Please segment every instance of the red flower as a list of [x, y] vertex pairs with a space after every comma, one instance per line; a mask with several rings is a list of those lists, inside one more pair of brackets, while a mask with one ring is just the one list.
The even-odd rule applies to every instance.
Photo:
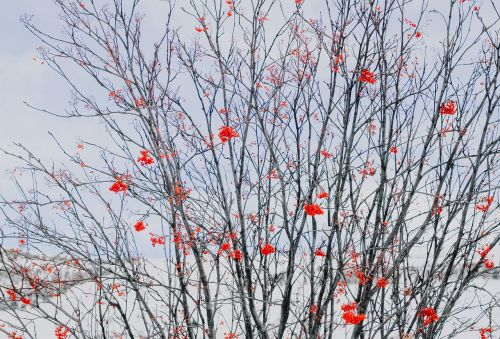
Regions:
[[480, 254], [481, 258], [485, 258], [487, 256], [491, 249], [489, 244], [487, 244], [481, 248], [478, 252]]
[[219, 128], [219, 133], [218, 135], [222, 142], [223, 143], [227, 142], [228, 141], [233, 138], [239, 137], [239, 135], [232, 127], [228, 126], [223, 126]]
[[145, 230], [146, 226], [146, 224], [142, 221], [137, 221], [134, 226], [135, 230], [138, 232]]
[[150, 165], [154, 163], [154, 159], [150, 156], [149, 155], [149, 151], [147, 150], [142, 150], [143, 151], [140, 151], [141, 156], [136, 160], [143, 166]]
[[[180, 232], [174, 232], [174, 235], [172, 241], [174, 243], [178, 246], [182, 245], [182, 237]], [[150, 233], [151, 236], [154, 236], [154, 234]]]
[[486, 333], [492, 333], [493, 331], [491, 327], [486, 327], [488, 328], [481, 328], [479, 332], [480, 332], [480, 335], [481, 339], [486, 339], [487, 337]]
[[366, 177], [367, 175], [372, 176], [373, 176], [376, 174], [376, 170], [372, 165], [370, 161], [367, 161], [365, 165], [365, 168], [359, 171], [359, 175], [360, 174], [363, 176], [361, 177]]
[[206, 32], [208, 31], [208, 27], [195, 27], [196, 32], [200, 33], [202, 32]]
[[364, 285], [365, 284], [370, 280], [372, 279], [368, 278], [364, 272], [360, 270], [357, 270], [356, 272], [356, 276], [358, 280], [358, 284], [360, 285]]
[[442, 213], [443, 209], [441, 206], [435, 206], [432, 210], [432, 215], [436, 215], [436, 214], [438, 215]]
[[492, 196], [487, 196], [486, 198], [482, 198], [482, 201], [486, 200], [486, 203], [484, 204], [477, 204], [476, 206], [476, 210], [483, 212], [487, 212], [492, 204], [494, 199], [494, 197]]
[[363, 321], [366, 317], [364, 314], [357, 313], [353, 312], [355, 311], [357, 307], [357, 302], [354, 302], [350, 303], [341, 305], [341, 309], [343, 312], [342, 317], [346, 324], [351, 324], [356, 325]]
[[343, 58], [343, 54], [338, 54], [340, 55], [336, 56], [335, 61], [333, 63], [331, 70], [336, 73], [337, 72], [340, 70], [339, 65], [339, 64], [343, 62], [344, 56]]
[[348, 312], [356, 310], [357, 306], [357, 303], [355, 302], [351, 302], [353, 303], [349, 303], [341, 305], [341, 310], [344, 312]]
[[323, 191], [317, 194], [317, 198], [321, 199], [326, 198], [330, 197], [328, 196], [330, 195], [326, 192]]
[[10, 339], [23, 339], [23, 337], [22, 336], [18, 336], [17, 333], [18, 332], [13, 331], [15, 332], [11, 332], [8, 336], [7, 338]]
[[15, 291], [11, 289], [7, 289], [6, 292], [9, 296], [11, 301], [16, 301], [17, 299]]
[[226, 251], [229, 252], [231, 250], [231, 246], [230, 243], [226, 242], [227, 243], [223, 243], [220, 248], [218, 252], [219, 256], [222, 252]]
[[493, 261], [489, 260], [485, 260], [484, 263], [484, 267], [487, 269], [491, 269], [495, 267], [495, 265]]
[[361, 69], [361, 74], [359, 78], [359, 81], [365, 83], [375, 84], [376, 83], [376, 79], [374, 77], [374, 73], [370, 71], [367, 69], [363, 69], [362, 71]]
[[70, 329], [64, 326], [65, 325], [61, 325], [56, 328], [55, 333], [57, 339], [67, 339], [67, 338], [70, 333]]
[[233, 251], [230, 255], [234, 260], [238, 261], [242, 259], [242, 252], [239, 250], [237, 249]]
[[393, 146], [391, 146], [389, 150], [390, 153], [396, 154], [398, 151], [397, 147]]
[[[192, 190], [190, 189], [185, 189], [179, 184], [177, 184], [174, 188], [174, 192], [173, 196], [176, 202], [179, 203], [187, 199]], [[172, 201], [172, 199], [170, 196], [169, 200]]]
[[314, 255], [320, 257], [325, 257], [326, 255], [326, 253], [320, 249], [319, 248], [314, 251]]
[[314, 305], [310, 306], [310, 313], [312, 314], [316, 314], [318, 309], [318, 307], [315, 303]]
[[364, 314], [359, 314], [351, 312], [346, 312], [342, 314], [342, 317], [346, 324], [349, 324], [356, 325], [362, 322], [366, 317]]
[[145, 102], [143, 98], [138, 98], [140, 99], [134, 99], [134, 103], [137, 109], [138, 108], [144, 108], [145, 106]]
[[417, 316], [421, 318], [423, 318], [423, 322], [424, 326], [427, 326], [434, 322], [436, 322], [439, 318], [439, 317], [434, 309], [430, 307], [425, 307], [418, 312]]
[[415, 37], [417, 38], [421, 38], [422, 37], [422, 33], [418, 31], [415, 33]]
[[164, 245], [165, 243], [165, 237], [155, 236], [155, 235], [151, 233], [151, 237], [150, 239], [153, 247], [156, 247], [156, 245]]
[[389, 283], [388, 280], [382, 277], [378, 279], [376, 284], [378, 288], [385, 288], [387, 287]]
[[305, 204], [304, 206], [304, 210], [307, 215], [312, 216], [319, 215], [323, 215], [324, 213], [324, 212], [318, 204]]
[[452, 115], [456, 114], [456, 109], [455, 102], [452, 100], [450, 100], [446, 103], [442, 103], [440, 106], [440, 108], [439, 113], [443, 115]]
[[120, 177], [118, 177], [116, 182], [112, 184], [109, 188], [109, 190], [116, 193], [124, 191], [126, 191], [128, 187], [128, 185], [124, 183], [123, 182]]
[[320, 150], [322, 151], [320, 152], [322, 156], [324, 156], [326, 158], [330, 158], [331, 156], [331, 155], [328, 151], [324, 150]]
[[19, 300], [24, 304], [26, 305], [30, 305], [31, 304], [31, 300], [29, 298], [23, 297]]
[[271, 244], [267, 243], [261, 246], [261, 254], [266, 256], [270, 254], [275, 253], [275, 248]]

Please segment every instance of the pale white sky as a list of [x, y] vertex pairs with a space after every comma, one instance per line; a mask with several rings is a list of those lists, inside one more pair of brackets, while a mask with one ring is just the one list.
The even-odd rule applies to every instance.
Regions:
[[[35, 14], [35, 21], [44, 31], [61, 32], [61, 24], [57, 19], [57, 11], [51, 0], [11, 0], [3, 2], [0, 16], [0, 147], [9, 150], [13, 142], [21, 142], [42, 158], [51, 161], [60, 162], [65, 159], [48, 134], [50, 130], [67, 146], [75, 145], [80, 138], [95, 141], [105, 139], [95, 120], [87, 119], [73, 120], [54, 117], [28, 108], [22, 101], [26, 101], [33, 105], [60, 113], [67, 107], [70, 96], [66, 83], [56, 74], [45, 65], [40, 64], [40, 60], [33, 60], [40, 42], [24, 28], [19, 19], [25, 13]], [[153, 26], [162, 26], [166, 12], [166, 2], [161, 0], [143, 0], [144, 7], [147, 12], [147, 20]], [[0, 193], [10, 193], [11, 187], [5, 171], [13, 168], [14, 164], [11, 160], [0, 153]], [[422, 30], [426, 43], [435, 42], [439, 25], [436, 20], [435, 24], [425, 23]], [[315, 13], [315, 5], [325, 0], [306, 0], [307, 13]], [[446, 7], [448, 0], [432, 0], [432, 6]], [[195, 23], [184, 21], [184, 25], [192, 32]], [[188, 0], [177, 0], [179, 5]], [[487, 16], [487, 10], [483, 10], [482, 15]], [[178, 17], [176, 23], [183, 22]], [[406, 16], [411, 18], [411, 12]], [[273, 24], [272, 19], [269, 24]]]
[[[78, 138], [93, 137], [95, 122], [88, 120], [79, 120], [76, 129], [74, 120], [66, 120], [49, 116], [26, 107], [23, 100], [35, 106], [59, 112], [68, 106], [69, 94], [68, 87], [58, 76], [45, 65], [41, 65], [39, 60], [32, 60], [40, 43], [23, 26], [19, 19], [24, 13], [35, 14], [34, 21], [45, 31], [61, 33], [61, 24], [57, 19], [57, 10], [51, 0], [16, 0], [3, 2], [0, 16], [0, 147], [7, 147], [14, 142], [21, 142], [45, 159], [59, 160], [58, 153], [47, 132], [51, 131], [67, 144], [76, 143]], [[146, 19], [154, 27], [162, 27], [165, 21], [167, 2], [162, 0], [142, 0], [142, 6], [147, 14]], [[320, 15], [319, 4], [323, 4], [324, 0], [306, 0], [304, 7], [306, 15], [316, 16]], [[435, 39], [436, 26], [432, 27], [424, 22], [422, 30], [427, 44]], [[174, 24], [182, 24], [190, 33], [195, 23], [177, 16], [174, 20]], [[8, 160], [0, 155], [0, 174], [12, 167]], [[447, 1], [430, 1], [431, 5], [442, 10], [447, 7]], [[181, 7], [186, 0], [178, 0], [177, 5]], [[405, 16], [412, 18], [411, 10]], [[268, 24], [273, 25], [272, 17]], [[5, 181], [0, 179], [0, 186]]]

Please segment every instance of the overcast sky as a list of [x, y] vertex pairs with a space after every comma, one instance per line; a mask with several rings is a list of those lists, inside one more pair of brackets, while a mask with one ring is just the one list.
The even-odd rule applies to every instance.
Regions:
[[[0, 147], [9, 150], [13, 142], [21, 142], [44, 160], [59, 162], [64, 159], [49, 135], [50, 130], [65, 146], [74, 145], [81, 139], [97, 142], [104, 136], [99, 131], [96, 120], [88, 119], [71, 120], [54, 117], [27, 107], [24, 100], [34, 106], [60, 113], [69, 107], [70, 92], [66, 83], [53, 71], [36, 58], [36, 49], [41, 43], [20, 23], [20, 17], [25, 14], [33, 14], [35, 24], [44, 31], [58, 33], [62, 31], [62, 23], [58, 19], [56, 7], [51, 0], [16, 0], [3, 2], [0, 14], [0, 80]], [[142, 8], [146, 14], [147, 23], [152, 27], [161, 28], [165, 22], [167, 2], [162, 0], [142, 0]], [[436, 13], [429, 13], [421, 27], [424, 37], [421, 42], [427, 46], [431, 46], [443, 32]], [[12, 169], [15, 164], [0, 153], [0, 192], [8, 192], [6, 170]], [[317, 6], [325, 0], [306, 0], [304, 8], [307, 16], [318, 16], [321, 12]], [[184, 32], [194, 33], [193, 27], [197, 24], [177, 15], [174, 20], [175, 25], [184, 25]], [[430, 5], [445, 11], [449, 1], [430, 1]], [[405, 12], [405, 17], [411, 18], [416, 16], [416, 8]], [[488, 15], [486, 5], [480, 9], [482, 15]], [[178, 0], [177, 5], [186, 4], [187, 0]], [[269, 25], [281, 22], [271, 18]], [[83, 84], [85, 79], [77, 79], [76, 83]], [[468, 1], [464, 6], [470, 6], [472, 2]], [[416, 1], [417, 6], [424, 1]], [[290, 0], [290, 6], [294, 3]]]
[[[76, 145], [79, 139], [94, 140], [104, 137], [96, 126], [96, 120], [74, 120], [57, 118], [29, 108], [23, 103], [25, 101], [35, 106], [57, 112], [62, 112], [67, 108], [70, 95], [67, 84], [54, 72], [36, 58], [36, 48], [40, 45], [39, 41], [28, 32], [20, 21], [20, 17], [26, 13], [35, 15], [35, 21], [44, 31], [61, 32], [61, 22], [57, 20], [57, 11], [51, 0], [11, 0], [3, 1], [0, 13], [0, 148], [12, 149], [12, 143], [21, 142], [42, 158], [49, 161], [61, 162], [64, 158], [48, 134], [49, 130], [66, 145]], [[164, 22], [166, 2], [161, 0], [143, 0], [144, 7], [147, 11], [148, 23], [160, 27]], [[15, 165], [11, 160], [0, 153], [0, 192], [5, 193], [11, 190], [8, 178], [4, 173]], [[431, 45], [442, 31], [427, 22], [423, 29], [425, 44]], [[315, 4], [320, 0], [306, 0], [308, 13], [313, 13]], [[432, 6], [446, 7], [448, 0], [431, 0]], [[185, 26], [192, 30], [195, 25], [186, 21]], [[487, 16], [487, 8], [481, 8], [482, 15]], [[188, 0], [178, 0], [178, 4]], [[412, 13], [408, 12], [408, 17], [412, 17]]]
[[[39, 42], [23, 26], [19, 19], [25, 13], [34, 14], [36, 24], [45, 31], [61, 32], [61, 22], [57, 20], [57, 11], [51, 0], [16, 0], [12, 1], [4, 1], [0, 13], [0, 80], [0, 147], [5, 147], [14, 142], [20, 141], [45, 157], [50, 156], [57, 156], [56, 149], [49, 144], [48, 129], [64, 140], [74, 142], [91, 130], [93, 122], [79, 120], [78, 129], [74, 128], [74, 122], [48, 116], [28, 108], [22, 101], [26, 101], [35, 106], [56, 111], [61, 111], [68, 106], [69, 92], [65, 83], [52, 71], [45, 65], [41, 65], [39, 60], [33, 60]], [[143, 0], [142, 5], [147, 14], [147, 22], [160, 27], [164, 22], [167, 2], [160, 0]], [[321, 12], [315, 7], [324, 1], [314, 0], [307, 0], [305, 4], [306, 13], [312, 14]], [[427, 44], [434, 38], [429, 26], [429, 31], [423, 31]], [[4, 159], [0, 157], [0, 168], [2, 172], [11, 165]], [[431, 1], [432, 6], [446, 6], [447, 1]], [[184, 1], [176, 1], [180, 6]], [[411, 11], [407, 14], [411, 18]], [[274, 24], [271, 19], [269, 25]]]
[[[13, 151], [13, 143], [20, 142], [42, 158], [48, 161], [60, 162], [65, 159], [48, 133], [52, 132], [65, 146], [74, 145], [81, 139], [92, 140], [103, 137], [102, 133], [96, 133], [97, 121], [90, 119], [62, 119], [28, 108], [25, 103], [57, 113], [63, 112], [69, 107], [70, 92], [66, 83], [57, 74], [38, 59], [36, 49], [41, 43], [23, 25], [20, 19], [24, 14], [34, 15], [34, 21], [43, 31], [61, 33], [62, 23], [58, 19], [57, 9], [51, 0], [16, 0], [3, 2], [0, 14], [0, 83], [0, 148]], [[144, 9], [159, 9], [148, 12], [149, 20], [161, 25], [164, 20], [166, 2], [159, 0], [144, 0]], [[13, 169], [16, 163], [0, 153], [0, 193], [10, 192], [11, 188], [6, 171]]]

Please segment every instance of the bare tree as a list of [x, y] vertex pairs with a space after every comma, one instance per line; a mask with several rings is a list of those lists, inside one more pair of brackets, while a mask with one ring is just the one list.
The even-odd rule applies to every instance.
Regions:
[[[499, 239], [498, 203], [499, 133], [500, 14], [494, 2], [480, 4], [462, 0], [445, 1], [446, 12], [432, 11], [427, 0], [316, 0], [320, 9], [311, 20], [307, 8], [309, 0], [210, 0], [169, 1], [163, 31], [147, 31], [139, 0], [55, 0], [64, 30], [61, 34], [47, 33], [26, 16], [21, 21], [41, 41], [40, 56], [73, 90], [72, 105], [64, 114], [30, 106], [46, 113], [73, 119], [91, 118], [106, 128], [111, 142], [105, 145], [86, 139], [70, 150], [53, 137], [68, 161], [63, 167], [45, 161], [21, 145], [3, 153], [24, 163], [11, 175], [19, 194], [2, 194], [0, 208], [5, 221], [1, 231], [1, 331], [13, 338], [124, 338], [340, 338], [452, 338], [472, 330], [476, 337], [487, 338], [498, 328], [493, 315], [499, 299], [486, 285], [496, 271], [492, 253]], [[426, 32], [426, 20], [433, 16], [441, 30]], [[82, 79], [93, 81], [93, 87], [81, 85]]]

